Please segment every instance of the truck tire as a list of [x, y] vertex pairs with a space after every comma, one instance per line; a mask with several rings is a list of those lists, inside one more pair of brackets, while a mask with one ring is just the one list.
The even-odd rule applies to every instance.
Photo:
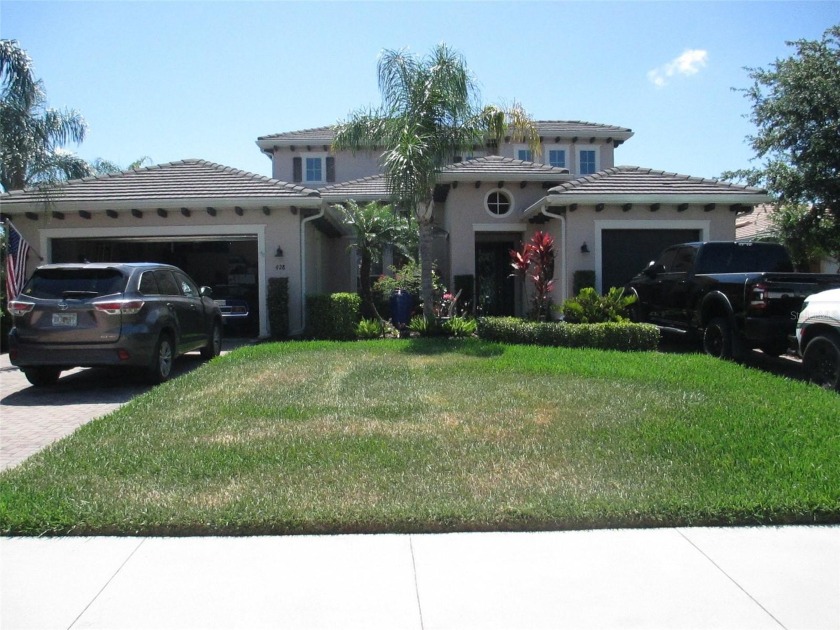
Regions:
[[23, 370], [26, 378], [34, 387], [43, 387], [55, 385], [58, 380], [62, 369], [48, 366], [27, 368]]
[[803, 354], [803, 364], [810, 381], [824, 388], [840, 391], [840, 342], [837, 337], [820, 335], [813, 338], [807, 345]]
[[714, 357], [726, 360], [737, 359], [740, 354], [739, 347], [728, 318], [724, 317], [718, 317], [712, 319], [707, 325], [704, 331], [703, 338], [703, 348], [706, 353]]
[[156, 344], [152, 359], [147, 372], [148, 381], [153, 384], [159, 384], [169, 379], [172, 370], [175, 353], [171, 336], [166, 333], [161, 333]]

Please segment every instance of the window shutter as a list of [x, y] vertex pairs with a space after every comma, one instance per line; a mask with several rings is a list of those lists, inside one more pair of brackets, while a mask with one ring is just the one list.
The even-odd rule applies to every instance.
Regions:
[[336, 182], [335, 169], [335, 157], [329, 156], [326, 159], [326, 182]]
[[293, 182], [302, 182], [303, 177], [302, 174], [302, 157], [293, 157]]

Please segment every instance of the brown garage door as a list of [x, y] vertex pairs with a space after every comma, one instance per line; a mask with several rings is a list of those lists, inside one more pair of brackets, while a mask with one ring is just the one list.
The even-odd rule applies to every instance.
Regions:
[[616, 229], [602, 231], [602, 289], [605, 293], [610, 287], [623, 287], [632, 277], [638, 273], [665, 248], [674, 244], [700, 240], [700, 230], [694, 229]]

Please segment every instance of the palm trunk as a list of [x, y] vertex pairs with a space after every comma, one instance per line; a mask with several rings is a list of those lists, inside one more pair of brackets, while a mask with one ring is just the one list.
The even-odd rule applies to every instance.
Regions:
[[378, 316], [373, 301], [370, 278], [372, 263], [371, 257], [369, 251], [363, 250], [360, 257], [360, 276], [359, 280], [360, 284], [361, 312], [363, 319], [370, 319]]
[[423, 303], [423, 316], [428, 321], [434, 317], [433, 310], [433, 302], [434, 298], [432, 273], [434, 260], [432, 251], [433, 239], [433, 224], [430, 216], [428, 219], [423, 218], [419, 220], [419, 250], [421, 266], [421, 295]]

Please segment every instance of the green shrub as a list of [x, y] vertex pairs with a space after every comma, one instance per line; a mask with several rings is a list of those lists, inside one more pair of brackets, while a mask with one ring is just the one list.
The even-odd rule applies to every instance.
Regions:
[[345, 340], [351, 340], [356, 339], [356, 328], [360, 318], [360, 311], [361, 299], [357, 293], [336, 293], [329, 295], [314, 295], [306, 297], [306, 305], [307, 319], [306, 336], [316, 339]]
[[445, 333], [453, 337], [470, 337], [476, 332], [477, 326], [476, 321], [473, 319], [457, 316], [455, 316], [444, 322], [442, 328]]
[[[383, 275], [379, 277], [373, 286], [374, 301], [380, 314], [387, 319], [391, 318], [390, 305], [390, 299], [393, 293], [399, 288], [412, 294], [414, 307], [418, 309], [422, 307], [421, 290], [421, 268], [419, 262], [409, 261], [399, 268], [391, 266], [391, 270], [394, 274], [393, 276]], [[441, 284], [440, 276], [435, 268], [432, 272], [433, 294], [438, 300], [447, 289]]]
[[460, 296], [458, 301], [457, 312], [462, 314], [467, 313], [475, 314], [475, 279], [474, 275], [468, 274], [464, 275], [454, 275], [453, 280], [454, 284], [453, 293], [458, 294], [460, 291]]
[[424, 337], [429, 336], [437, 336], [443, 334], [441, 326], [436, 318], [428, 319], [422, 316], [415, 316], [410, 321], [408, 327], [410, 331]]
[[577, 295], [585, 288], [595, 288], [595, 282], [596, 278], [594, 270], [576, 270], [573, 275], [573, 295]]
[[659, 341], [659, 331], [656, 326], [649, 324], [638, 324], [629, 322], [586, 324], [571, 324], [563, 322], [534, 322], [511, 317], [485, 317], [478, 320], [477, 331], [480, 338], [487, 340], [513, 344], [528, 344], [545, 346], [632, 351], [648, 351], [657, 349]]
[[395, 330], [393, 326], [385, 320], [367, 319], [363, 319], [358, 324], [356, 328], [356, 336], [360, 339], [374, 339], [379, 337], [383, 337], [394, 334]]
[[270, 332], [273, 339], [283, 339], [288, 337], [289, 331], [289, 301], [288, 278], [268, 278], [267, 304]]
[[623, 290], [615, 287], [610, 288], [608, 295], [600, 296], [594, 288], [586, 287], [574, 298], [567, 299], [561, 306], [564, 322], [576, 324], [588, 324], [614, 322], [623, 322], [628, 320], [627, 313], [628, 308], [637, 300], [635, 295], [625, 296]]

